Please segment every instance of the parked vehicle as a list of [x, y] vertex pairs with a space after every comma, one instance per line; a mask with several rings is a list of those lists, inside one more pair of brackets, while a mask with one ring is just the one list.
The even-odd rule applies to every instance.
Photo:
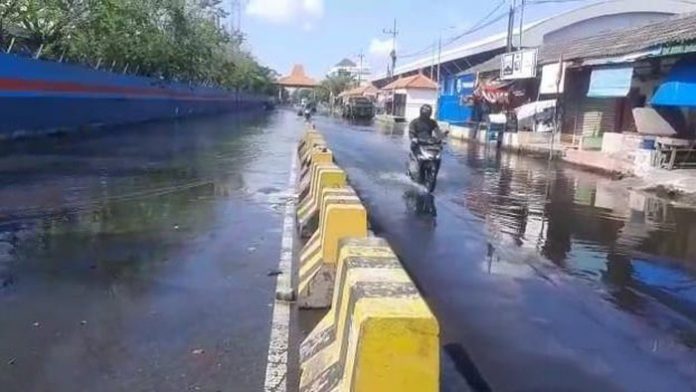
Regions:
[[374, 117], [375, 113], [375, 107], [373, 103], [368, 99], [364, 97], [350, 97], [343, 107], [342, 114], [343, 118], [356, 119], [370, 119]]

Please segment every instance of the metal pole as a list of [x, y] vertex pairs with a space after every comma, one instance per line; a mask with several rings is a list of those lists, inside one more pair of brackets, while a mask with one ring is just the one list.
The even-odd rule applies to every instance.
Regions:
[[558, 132], [559, 124], [559, 119], [560, 85], [563, 78], [563, 54], [561, 54], [559, 58], [559, 69], [557, 73], [556, 82], [556, 103], [554, 115], [554, 128], [552, 132], [552, 137], [550, 143], [549, 160], [553, 160], [553, 153], [555, 137]]
[[441, 37], [441, 33], [438, 42], [438, 50], [437, 69], [437, 82], [439, 86], [440, 81], [441, 61], [441, 51], [442, 47], [441, 43], [442, 43]]
[[519, 44], [518, 48], [522, 50], [523, 44], [523, 27], [524, 13], [526, 0], [521, 0], [520, 10], [520, 14], [519, 35]]
[[66, 51], [66, 49], [64, 49], [61, 54], [60, 58], [59, 58], [58, 62], [61, 63], [63, 62]]
[[509, 12], [508, 28], [507, 37], [507, 52], [511, 52], [512, 51], [514, 22], [515, 14], [515, 10], [516, 0], [511, 0]]
[[388, 75], [392, 77], [395, 71], [396, 55], [396, 37], [398, 34], [396, 19], [394, 19], [393, 27], [391, 30], [383, 29], [383, 33], [388, 34], [392, 36], [392, 52], [391, 50], [390, 55], [392, 62], [391, 66], [391, 70]]
[[96, 67], [95, 65], [95, 69], [97, 69], [97, 71], [100, 67], [102, 60], [103, 59], [99, 58]]
[[44, 46], [43, 42], [38, 49], [34, 57], [35, 59], [39, 59], [40, 56], [42, 52]]
[[10, 53], [15, 43], [15, 38], [14, 36], [11, 40], [10, 44], [7, 49], [6, 52], [6, 53]]
[[362, 85], [361, 84], [361, 80], [363, 71], [363, 60], [365, 56], [362, 49], [361, 50], [358, 56], [359, 57], [359, 61], [358, 80], [358, 86]]

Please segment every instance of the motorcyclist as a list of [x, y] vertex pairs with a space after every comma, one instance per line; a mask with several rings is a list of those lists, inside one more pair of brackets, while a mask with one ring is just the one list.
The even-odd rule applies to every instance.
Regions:
[[303, 107], [302, 112], [306, 120], [308, 121], [311, 119], [312, 111], [312, 106], [308, 101]]
[[409, 125], [409, 135], [411, 142], [411, 151], [415, 154], [417, 154], [417, 148], [420, 142], [430, 139], [434, 137], [438, 138], [442, 138], [444, 135], [440, 129], [437, 122], [431, 118], [433, 110], [431, 105], [425, 104], [420, 107], [419, 117], [411, 121]]

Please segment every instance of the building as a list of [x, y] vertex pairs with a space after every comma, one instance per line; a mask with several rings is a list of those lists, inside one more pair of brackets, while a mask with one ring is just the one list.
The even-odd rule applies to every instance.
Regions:
[[[537, 47], [548, 44], [560, 44], [595, 34], [600, 31], [609, 32], [666, 19], [676, 14], [696, 11], [696, 4], [678, 0], [605, 0], [581, 7], [555, 16], [523, 25], [521, 41], [517, 28], [513, 36], [513, 43], [519, 48]], [[475, 74], [471, 68], [486, 62], [505, 52], [507, 43], [507, 34], [504, 32], [481, 39], [443, 50], [434, 67], [431, 55], [406, 64], [396, 67], [393, 78], [383, 73], [372, 80], [377, 87], [388, 85], [396, 78], [422, 73], [438, 83], [440, 91], [438, 103], [439, 109], [439, 119], [456, 123], [466, 122], [473, 113], [463, 100], [473, 92]]]
[[384, 106], [385, 112], [391, 116], [405, 118], [408, 122], [418, 117], [420, 112], [420, 107], [425, 104], [429, 104], [436, 109], [436, 105], [438, 97], [438, 86], [433, 80], [419, 73], [415, 75], [400, 78], [389, 84], [383, 87], [381, 91], [385, 95]]
[[332, 67], [327, 74], [327, 76], [335, 76], [340, 74], [344, 74], [351, 75], [356, 81], [360, 81], [360, 84], [368, 84], [371, 77], [370, 67], [364, 61], [362, 64], [358, 63], [346, 58], [345, 58]]

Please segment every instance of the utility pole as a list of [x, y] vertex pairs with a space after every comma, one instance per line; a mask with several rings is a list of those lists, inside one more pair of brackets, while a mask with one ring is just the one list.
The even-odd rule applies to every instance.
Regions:
[[440, 79], [441, 61], [442, 41], [442, 35], [440, 34], [438, 42], [438, 49], [437, 68], [437, 78], [436, 80], [439, 86]]
[[230, 21], [229, 19], [230, 27], [230, 32], [241, 32], [242, 26], [241, 27], [242, 19], [242, 12], [243, 0], [230, 0]]
[[519, 44], [518, 49], [522, 50], [523, 44], [523, 29], [524, 13], [526, 0], [521, 0], [520, 9], [520, 13], [519, 34]]
[[391, 68], [389, 76], [393, 76], [395, 71], [396, 55], [396, 38], [399, 33], [397, 29], [397, 22], [394, 18], [393, 27], [391, 30], [383, 29], [383, 33], [386, 34], [391, 35], [392, 39], [392, 49], [390, 53], [391, 61]]
[[509, 12], [508, 28], [507, 35], [507, 53], [512, 52], [513, 44], [513, 38], [514, 26], [515, 14], [516, 0], [511, 0]]
[[361, 49], [357, 57], [359, 58], [358, 78], [358, 86], [362, 85], [361, 84], [361, 80], [363, 71], [363, 60], [365, 56], [363, 50]]

